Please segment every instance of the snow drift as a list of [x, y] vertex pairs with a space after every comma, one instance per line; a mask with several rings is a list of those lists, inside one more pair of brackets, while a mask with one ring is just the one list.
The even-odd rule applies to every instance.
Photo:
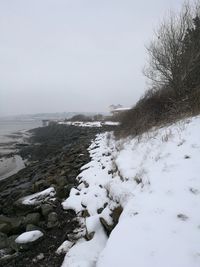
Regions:
[[[72, 190], [68, 199], [63, 202], [63, 209], [74, 209], [81, 220], [77, 243], [69, 249], [62, 266], [66, 267], [77, 266], [97, 267], [123, 266], [130, 267], [134, 266], [141, 267], [195, 267], [200, 266], [200, 181], [199, 177], [200, 169], [200, 116], [189, 119], [183, 120], [175, 124], [148, 132], [136, 138], [130, 138], [116, 141], [111, 133], [99, 134], [90, 147], [91, 162], [83, 167], [82, 171], [78, 177], [80, 183], [78, 188]], [[112, 214], [115, 208], [120, 206], [123, 210], [115, 227]], [[109, 225], [114, 225], [113, 229], [109, 237], [106, 234], [101, 218]], [[87, 215], [83, 216], [85, 210]]]

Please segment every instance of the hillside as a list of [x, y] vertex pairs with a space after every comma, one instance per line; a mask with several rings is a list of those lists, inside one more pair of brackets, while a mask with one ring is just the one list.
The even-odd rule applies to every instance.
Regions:
[[200, 204], [199, 198], [200, 190], [199, 175], [200, 169], [199, 165], [200, 147], [199, 137], [200, 127], [200, 117], [198, 116], [158, 129], [154, 129], [138, 137], [117, 140], [109, 133], [99, 134], [89, 148], [91, 162], [82, 167], [82, 171], [77, 177], [79, 184], [77, 188], [72, 189], [69, 197], [63, 203], [63, 209], [74, 209], [78, 215], [79, 227], [75, 232], [73, 236], [69, 236], [64, 249], [67, 253], [62, 267], [80, 266], [117, 267], [125, 266], [150, 267], [195, 267], [200, 266], [199, 244], [200, 236], [200, 220], [199, 216]]

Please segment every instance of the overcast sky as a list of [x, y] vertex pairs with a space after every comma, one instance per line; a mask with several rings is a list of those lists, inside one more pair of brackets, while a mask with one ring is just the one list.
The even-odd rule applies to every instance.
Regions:
[[142, 69], [145, 63], [146, 55], [145, 46], [152, 37], [153, 31], [161, 19], [170, 8], [176, 9], [181, 6], [182, 0], [136, 0], [12, 0], [0, 0], [0, 116], [29, 113], [75, 111], [107, 111], [110, 104], [121, 104], [125, 106], [132, 106], [144, 92], [146, 87], [144, 78], [142, 74]]

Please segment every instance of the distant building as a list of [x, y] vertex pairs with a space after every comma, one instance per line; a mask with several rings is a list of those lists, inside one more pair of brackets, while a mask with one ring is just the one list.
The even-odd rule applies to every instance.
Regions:
[[111, 105], [110, 107], [110, 111], [112, 115], [122, 114], [120, 113], [127, 111], [131, 109], [130, 107], [123, 107], [123, 106], [119, 104], [120, 105]]

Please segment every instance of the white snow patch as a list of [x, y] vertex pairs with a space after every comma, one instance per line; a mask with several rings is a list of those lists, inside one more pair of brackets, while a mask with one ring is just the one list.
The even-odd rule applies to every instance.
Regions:
[[94, 236], [92, 240], [88, 241], [84, 239], [80, 239], [69, 251], [66, 255], [64, 261], [62, 265], [62, 267], [79, 267], [77, 266], [84, 267], [94, 267], [99, 255], [99, 254], [105, 246], [106, 245], [107, 237], [104, 231], [100, 225]]
[[89, 122], [77, 121], [71, 122], [73, 121], [69, 121], [67, 122], [60, 122], [57, 124], [62, 124], [75, 126], [82, 127], [102, 127], [103, 125], [118, 126], [119, 124], [119, 122], [107, 121], [95, 121]]
[[33, 230], [35, 231], [30, 231], [23, 233], [16, 238], [15, 241], [16, 243], [21, 244], [33, 242], [37, 240], [38, 239], [43, 236], [43, 233], [42, 232], [38, 230]]
[[66, 240], [66, 242], [65, 240], [57, 250], [56, 253], [59, 254], [67, 253], [71, 247], [72, 247], [74, 243], [70, 241]]
[[199, 195], [200, 183], [198, 175], [200, 171], [200, 150], [199, 146], [200, 118], [197, 117], [190, 120], [183, 121], [180, 123], [144, 134], [140, 139], [124, 140], [123, 148], [118, 153], [116, 157], [116, 164], [123, 180], [120, 182], [119, 178], [115, 179], [108, 185], [111, 197], [122, 204], [124, 210], [118, 224], [111, 234], [106, 246], [99, 259], [97, 267], [108, 267], [112, 266], [119, 267], [123, 266], [130, 267], [134, 266], [141, 267], [195, 267], [200, 266], [200, 217], [198, 216], [200, 207]]
[[117, 126], [121, 123], [117, 122], [111, 121], [106, 121], [105, 120], [104, 125], [108, 125]]
[[51, 188], [48, 188], [40, 192], [24, 197], [20, 199], [20, 202], [25, 205], [34, 205], [38, 204], [44, 200], [53, 200], [53, 196], [54, 197], [56, 193], [54, 188], [53, 187], [49, 187]]
[[98, 121], [90, 122], [74, 121], [75, 122], [70, 121], [68, 122], [59, 122], [59, 124], [72, 125], [72, 126], [87, 127], [102, 127], [102, 123]]

